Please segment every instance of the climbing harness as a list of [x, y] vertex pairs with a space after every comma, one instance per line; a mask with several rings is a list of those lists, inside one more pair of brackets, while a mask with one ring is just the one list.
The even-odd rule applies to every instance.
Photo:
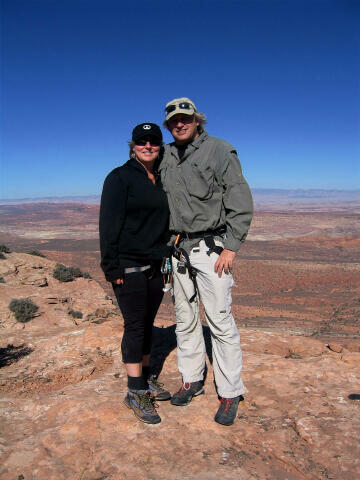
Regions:
[[211, 231], [188, 233], [179, 233], [177, 234], [173, 244], [173, 255], [178, 261], [177, 272], [181, 274], [185, 274], [187, 269], [190, 278], [194, 286], [194, 295], [190, 298], [189, 303], [193, 302], [197, 296], [199, 291], [196, 278], [197, 274], [197, 269], [192, 266], [190, 260], [189, 255], [184, 248], [179, 247], [180, 241], [184, 239], [203, 239], [208, 248], [207, 255], [210, 256], [213, 252], [220, 255], [223, 250], [223, 247], [216, 245], [213, 236], [218, 235], [222, 236], [226, 234], [226, 228], [221, 228], [215, 231]]

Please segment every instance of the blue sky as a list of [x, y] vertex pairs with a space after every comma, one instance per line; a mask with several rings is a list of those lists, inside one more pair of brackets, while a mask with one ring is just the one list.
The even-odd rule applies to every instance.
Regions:
[[[214, 1], [186, 0], [179, 2], [160, 1], [67, 0], [1, 0], [1, 152], [0, 198], [99, 194], [105, 177], [110, 170], [128, 159], [127, 143], [136, 124], [146, 121], [162, 124], [164, 104], [175, 97], [189, 96], [208, 117], [207, 131], [212, 135], [226, 139], [236, 147], [249, 185], [258, 188], [319, 188], [357, 189], [360, 184], [360, 9], [359, 1], [291, 0]], [[171, 140], [169, 133], [164, 131], [166, 142]]]

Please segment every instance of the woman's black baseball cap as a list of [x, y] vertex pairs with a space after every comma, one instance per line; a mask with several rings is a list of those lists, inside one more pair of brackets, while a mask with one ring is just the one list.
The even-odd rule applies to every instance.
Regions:
[[132, 141], [136, 142], [138, 140], [143, 137], [147, 136], [151, 136], [155, 137], [160, 140], [160, 144], [162, 142], [163, 138], [161, 130], [159, 126], [153, 123], [143, 123], [136, 126], [135, 127], [132, 132]]

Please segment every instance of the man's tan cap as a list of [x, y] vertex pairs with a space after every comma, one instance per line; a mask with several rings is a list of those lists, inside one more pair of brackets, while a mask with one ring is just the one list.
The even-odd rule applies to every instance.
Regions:
[[173, 100], [167, 103], [165, 108], [166, 120], [167, 121], [173, 116], [180, 113], [187, 115], [193, 115], [197, 111], [194, 103], [189, 99], [185, 97], [181, 97]]

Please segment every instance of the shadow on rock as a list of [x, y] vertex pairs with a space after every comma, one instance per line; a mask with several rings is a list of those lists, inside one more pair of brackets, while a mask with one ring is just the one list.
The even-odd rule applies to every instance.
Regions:
[[10, 365], [18, 360], [23, 357], [32, 353], [33, 349], [24, 345], [16, 346], [10, 344], [4, 348], [0, 348], [0, 368]]
[[[172, 325], [164, 328], [153, 327], [152, 338], [151, 363], [151, 371], [155, 374], [159, 376], [161, 372], [167, 356], [176, 348], [177, 344], [175, 331], [176, 325]], [[207, 355], [211, 364], [213, 360], [212, 353], [211, 336], [209, 327], [203, 325], [203, 333]]]

